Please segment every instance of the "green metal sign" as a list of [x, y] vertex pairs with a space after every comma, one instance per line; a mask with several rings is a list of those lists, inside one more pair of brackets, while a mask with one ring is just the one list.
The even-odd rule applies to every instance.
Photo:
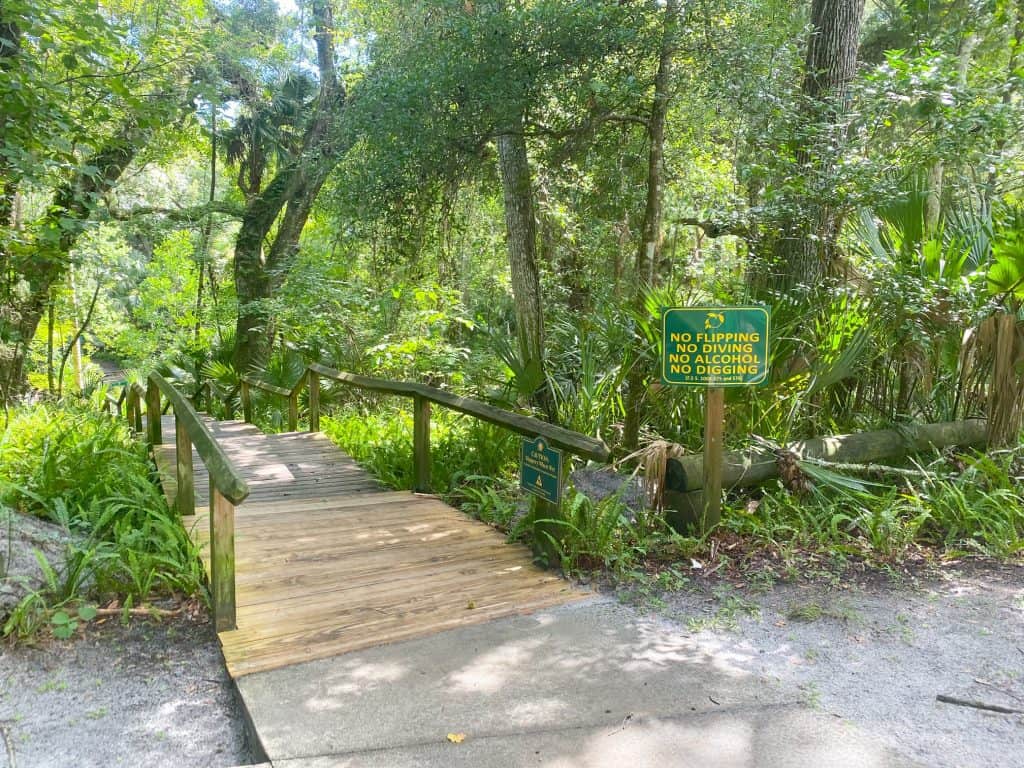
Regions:
[[535, 440], [523, 439], [521, 447], [521, 467], [520, 486], [524, 490], [554, 504], [559, 503], [561, 495], [562, 452], [550, 447], [542, 437]]
[[666, 384], [711, 387], [744, 386], [758, 384], [766, 380], [768, 368], [769, 311], [761, 307], [707, 307], [665, 308], [662, 317], [662, 379]]

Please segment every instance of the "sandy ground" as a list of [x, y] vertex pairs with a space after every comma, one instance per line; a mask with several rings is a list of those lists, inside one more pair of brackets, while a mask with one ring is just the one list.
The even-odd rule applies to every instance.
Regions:
[[74, 768], [124, 766], [223, 767], [249, 763], [243, 727], [208, 616], [195, 619], [175, 618], [160, 623], [138, 618], [127, 627], [114, 620], [88, 630], [85, 636], [69, 642], [52, 642], [40, 648], [0, 647], [0, 766], [23, 768]]
[[791, 584], [764, 584], [760, 590], [712, 580], [655, 598], [658, 612], [680, 624], [711, 653], [726, 654], [731, 662], [774, 679], [818, 709], [854, 721], [885, 739], [901, 753], [937, 768], [972, 766], [1019, 768], [1024, 764], [1024, 714], [1001, 714], [936, 702], [937, 694], [1024, 710], [1024, 567], [985, 565], [931, 574], [927, 578], [892, 580], [876, 576], [855, 583], [848, 579]]

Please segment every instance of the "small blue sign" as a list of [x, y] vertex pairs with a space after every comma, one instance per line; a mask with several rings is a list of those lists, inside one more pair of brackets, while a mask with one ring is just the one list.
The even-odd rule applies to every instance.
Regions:
[[545, 439], [539, 437], [535, 440], [523, 439], [521, 447], [521, 467], [520, 488], [553, 504], [558, 504], [561, 496], [562, 453], [550, 447]]

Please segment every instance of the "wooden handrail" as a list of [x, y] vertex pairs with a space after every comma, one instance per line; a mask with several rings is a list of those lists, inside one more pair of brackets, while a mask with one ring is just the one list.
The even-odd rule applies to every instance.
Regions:
[[148, 377], [147, 408], [151, 436], [156, 435], [154, 445], [159, 443], [160, 432], [152, 426], [160, 420], [160, 394], [164, 396], [173, 409], [176, 427], [176, 507], [183, 516], [195, 513], [195, 496], [192, 451], [194, 445], [207, 470], [210, 482], [209, 524], [210, 528], [210, 579], [215, 625], [218, 632], [236, 629], [236, 614], [234, 532], [234, 508], [248, 497], [250, 489], [242, 474], [233, 464], [190, 402], [159, 374], [153, 373]]
[[574, 455], [604, 463], [610, 458], [610, 451], [602, 440], [584, 435], [523, 414], [516, 413], [417, 382], [397, 381], [365, 376], [337, 370], [319, 363], [310, 363], [303, 374], [291, 389], [272, 385], [248, 374], [239, 377], [244, 420], [251, 423], [253, 416], [250, 387], [288, 398], [289, 406], [289, 430], [296, 431], [298, 416], [298, 396], [303, 386], [309, 389], [309, 431], [319, 431], [320, 401], [320, 378], [327, 378], [345, 385], [382, 393], [413, 398], [413, 440], [414, 491], [430, 492], [430, 428], [431, 406], [435, 404], [499, 426], [531, 438], [542, 437], [552, 445]]
[[120, 416], [121, 410], [121, 401], [108, 392], [104, 395], [104, 409], [108, 414], [112, 415], [116, 412]]
[[420, 383], [393, 381], [339, 371], [313, 362], [307, 368], [318, 375], [353, 387], [422, 399], [503, 427], [529, 437], [542, 436], [555, 446], [575, 455], [601, 462], [607, 461], [611, 452], [603, 441], [549, 423], [533, 417], [515, 413], [475, 400], [461, 396]]
[[260, 390], [286, 397], [293, 395], [293, 390], [277, 386], [263, 381], [255, 377], [246, 374], [241, 376], [240, 379], [247, 384]]
[[[248, 374], [243, 374], [240, 378], [241, 395], [244, 421], [252, 422], [252, 404], [249, 388], [251, 387], [287, 398], [289, 406], [288, 426], [290, 431], [296, 431], [298, 427], [298, 397], [301, 390], [306, 384], [308, 376], [305, 371], [293, 387], [289, 389], [270, 384]], [[318, 431], [318, 418], [316, 427], [310, 431]]]
[[154, 373], [149, 376], [149, 380], [155, 384], [163, 395], [171, 402], [176, 420], [183, 424], [191, 443], [195, 447], [208, 471], [211, 481], [232, 504], [241, 504], [250, 493], [249, 487], [242, 474], [233, 464], [190, 402], [160, 375]]
[[137, 433], [141, 433], [143, 429], [141, 403], [144, 401], [146, 392], [137, 382], [132, 382], [126, 389], [126, 417], [132, 430]]

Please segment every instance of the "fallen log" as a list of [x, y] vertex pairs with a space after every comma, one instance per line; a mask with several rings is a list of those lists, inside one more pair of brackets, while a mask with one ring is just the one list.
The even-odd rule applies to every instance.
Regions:
[[[758, 485], [779, 475], [779, 454], [783, 451], [796, 458], [861, 465], [954, 446], [984, 446], [986, 442], [986, 424], [985, 420], [971, 420], [919, 425], [908, 425], [895, 429], [818, 438], [791, 443], [779, 452], [763, 449], [726, 453], [723, 460], [722, 485], [725, 490]], [[672, 527], [685, 534], [699, 528], [703, 507], [703, 455], [695, 454], [668, 460], [663, 498], [666, 519]], [[719, 522], [717, 518], [705, 522], [710, 529]]]
[[[963, 421], [901, 426], [900, 428], [811, 439], [789, 444], [783, 448], [797, 459], [814, 459], [854, 464], [865, 464], [953, 446], [984, 446], [986, 441], [986, 421], [977, 419]], [[723, 489], [758, 485], [778, 475], [777, 453], [770, 450], [757, 449], [741, 452], [725, 453], [722, 476]], [[672, 489], [678, 491], [694, 491], [703, 488], [703, 455], [695, 454], [678, 458], [683, 473], [682, 486]]]

